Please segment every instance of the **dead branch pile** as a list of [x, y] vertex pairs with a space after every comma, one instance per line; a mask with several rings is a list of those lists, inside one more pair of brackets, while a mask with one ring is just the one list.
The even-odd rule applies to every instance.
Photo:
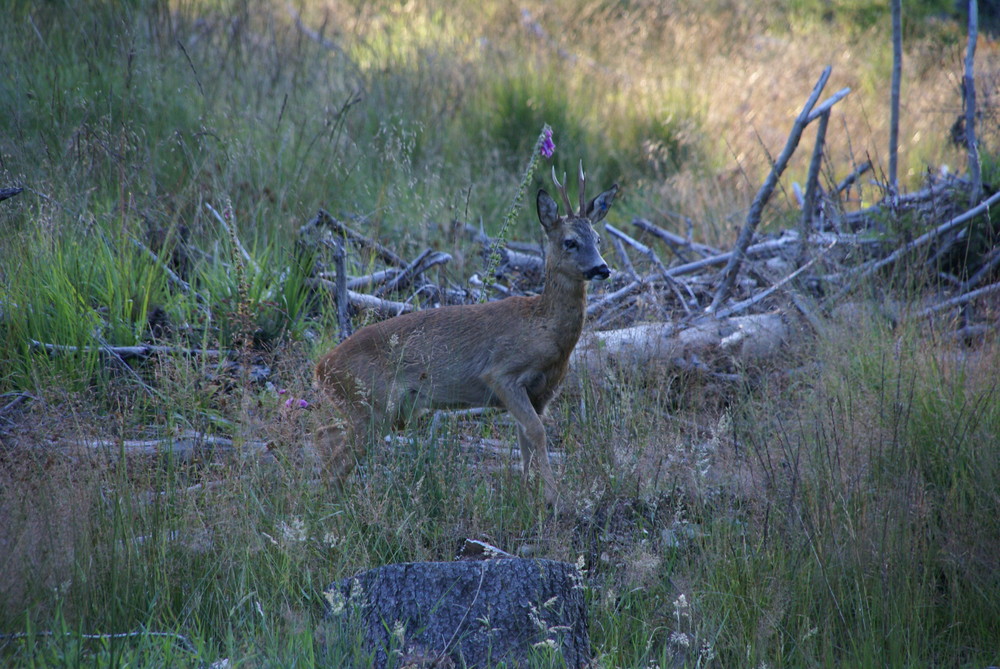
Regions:
[[[990, 216], [1000, 197], [988, 186], [944, 172], [928, 175], [925, 186], [916, 193], [898, 194], [889, 184], [872, 181], [870, 162], [856, 167], [838, 181], [831, 175], [833, 168], [822, 169], [828, 121], [833, 107], [851, 92], [842, 88], [826, 100], [819, 102], [831, 68], [826, 68], [795, 121], [782, 151], [750, 206], [732, 250], [717, 249], [667, 229], [645, 217], [635, 217], [628, 226], [604, 226], [613, 250], [604, 255], [619, 271], [589, 291], [588, 327], [571, 361], [574, 376], [585, 374], [595, 380], [624, 368], [656, 374], [672, 371], [706, 373], [720, 379], [738, 379], [739, 369], [779, 355], [803, 321], [816, 330], [824, 326], [824, 318], [856, 292], [868, 290], [867, 297], [885, 297], [884, 282], [870, 280], [901, 275], [904, 268], [907, 285], [924, 288], [919, 318], [951, 319], [957, 334], [967, 339], [996, 331], [1000, 296], [1000, 227]], [[322, 209], [298, 230], [301, 252], [316, 260], [306, 285], [335, 305], [340, 339], [351, 334], [353, 317], [365, 313], [361, 321], [384, 319], [415, 309], [538, 293], [544, 289], [544, 259], [538, 244], [490, 239], [479, 227], [464, 225], [469, 240], [480, 248], [484, 264], [496, 268], [492, 277], [474, 274], [458, 282], [442, 270], [453, 256], [429, 248], [410, 260]], [[758, 232], [764, 211], [807, 126], [817, 123], [817, 132], [805, 189], [792, 185], [799, 202], [798, 225], [778, 232]], [[92, 350], [126, 369], [125, 359], [175, 353], [188, 356], [237, 357], [237, 351], [201, 351], [157, 340], [155, 345], [115, 347], [98, 340], [93, 347], [63, 346], [31, 341], [34, 348], [53, 355]], [[134, 242], [166, 271], [173, 286], [196, 299], [208, 311], [207, 299], [170, 268], [183, 259], [205, 255], [181, 238], [169, 260], [139, 242]], [[866, 207], [857, 207], [862, 179], [882, 193], [881, 201]], [[245, 258], [244, 263], [254, 265], [223, 215], [208, 207]], [[499, 251], [500, 263], [485, 263], [491, 252]], [[264, 365], [253, 376], [262, 380], [270, 372]]]
[[[825, 316], [863, 286], [877, 294], [877, 283], [864, 280], [890, 273], [905, 258], [909, 281], [922, 280], [928, 305], [918, 315], [952, 317], [960, 333], [978, 335], [996, 328], [1000, 267], [999, 227], [989, 216], [1000, 198], [996, 193], [970, 208], [971, 182], [947, 173], [929, 175], [923, 190], [894, 197], [886, 186], [882, 202], [861, 209], [852, 204], [852, 193], [872, 165], [862, 165], [838, 182], [820, 183], [825, 132], [832, 107], [850, 92], [846, 88], [817, 105], [830, 70], [826, 69], [794, 124], [787, 143], [750, 207], [734, 249], [725, 251], [701, 244], [638, 216], [624, 230], [606, 223], [605, 231], [615, 250], [607, 259], [619, 269], [607, 283], [593, 285], [589, 297], [589, 326], [572, 359], [574, 373], [600, 379], [621, 368], [660, 373], [671, 370], [700, 372], [731, 380], [742, 366], [777, 356], [802, 321], [821, 329]], [[429, 278], [427, 270], [448, 263], [449, 255], [428, 250], [409, 263], [323, 211], [301, 229], [301, 239], [330, 249], [328, 264], [314, 278], [315, 287], [332, 292], [341, 313], [341, 336], [349, 334], [349, 311], [372, 310], [379, 319], [410, 310], [541, 292], [544, 282], [544, 260], [537, 244], [499, 243], [501, 260], [493, 277], [471, 276], [464, 285], [442, 285]], [[805, 192], [799, 188], [800, 220], [798, 227], [764, 235], [757, 231], [764, 210], [805, 129], [813, 121], [820, 122]], [[464, 228], [486, 257], [498, 245], [480, 229], [469, 225]], [[372, 257], [381, 261], [385, 268], [359, 276], [347, 271], [348, 256], [358, 257], [357, 267], [370, 267]], [[972, 309], [977, 300], [988, 297], [985, 309]]]

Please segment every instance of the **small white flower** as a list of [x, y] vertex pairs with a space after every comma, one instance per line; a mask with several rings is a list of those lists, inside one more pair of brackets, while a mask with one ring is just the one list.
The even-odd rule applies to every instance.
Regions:
[[689, 647], [691, 642], [690, 638], [685, 632], [675, 631], [671, 635], [669, 641], [673, 645], [685, 648]]
[[548, 632], [547, 624], [540, 618], [538, 609], [533, 605], [531, 605], [528, 614], [529, 619], [539, 630]]
[[329, 605], [332, 615], [337, 616], [343, 613], [346, 603], [344, 598], [339, 589], [334, 588], [323, 592], [324, 597]]
[[356, 578], [352, 580], [351, 589], [349, 597], [351, 601], [358, 601], [364, 594], [364, 590], [362, 585], [359, 579]]
[[306, 527], [304, 521], [300, 518], [293, 518], [290, 525], [282, 521], [279, 524], [282, 538], [285, 542], [294, 543], [304, 542], [307, 537]]

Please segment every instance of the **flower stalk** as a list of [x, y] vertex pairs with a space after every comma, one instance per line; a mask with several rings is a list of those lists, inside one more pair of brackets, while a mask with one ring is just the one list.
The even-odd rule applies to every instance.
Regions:
[[523, 204], [524, 195], [533, 179], [540, 157], [551, 158], [555, 150], [555, 145], [553, 141], [553, 132], [549, 124], [544, 124], [531, 152], [531, 156], [523, 174], [510, 206], [505, 213], [500, 230], [491, 247], [484, 279], [484, 288], [480, 297], [481, 302], [486, 301], [489, 289], [496, 281], [495, 273], [501, 259], [500, 249], [506, 240], [507, 229], [516, 217]]

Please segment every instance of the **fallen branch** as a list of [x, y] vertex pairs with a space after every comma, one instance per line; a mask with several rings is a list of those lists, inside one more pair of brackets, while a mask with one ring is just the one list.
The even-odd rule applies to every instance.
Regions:
[[[678, 301], [687, 314], [690, 314], [690, 308], [688, 300], [681, 295], [678, 286], [678, 281], [671, 277], [667, 269], [657, 255], [654, 250], [631, 237], [625, 233], [618, 230], [609, 224], [605, 224], [605, 228], [612, 236], [634, 248], [648, 258], [653, 265], [657, 268], [669, 287], [673, 290]], [[697, 302], [691, 290], [685, 285], [692, 304]]]
[[[411, 304], [389, 300], [362, 293], [347, 290], [347, 298], [350, 305], [358, 309], [371, 310], [383, 318], [387, 318], [412, 311], [413, 307]], [[313, 278], [305, 281], [306, 285], [325, 289], [335, 293], [337, 284], [327, 279]]]
[[[796, 231], [785, 231], [781, 236], [774, 239], [763, 241], [748, 247], [745, 252], [745, 258], [754, 258], [770, 254], [780, 253], [788, 247], [800, 244], [800, 237]], [[695, 273], [708, 267], [726, 264], [734, 257], [736, 251], [730, 251], [716, 256], [669, 268], [666, 273], [672, 277]], [[864, 240], [855, 235], [826, 233], [815, 233], [810, 236], [809, 243], [828, 245], [835, 240], [846, 244], [875, 243], [881, 243], [876, 240]]]
[[661, 273], [665, 277], [667, 277], [667, 269], [653, 249], [635, 239], [611, 225], [606, 223], [605, 228], [607, 232], [616, 238], [627, 244], [646, 257]]
[[505, 559], [516, 557], [512, 554], [507, 552], [491, 544], [479, 540], [475, 540], [466, 538], [463, 546], [456, 557], [459, 560]]
[[166, 265], [158, 256], [158, 255], [137, 239], [133, 238], [132, 242], [149, 257], [161, 269], [165, 272], [169, 281], [181, 289], [182, 293], [194, 295], [198, 301], [204, 304], [208, 302], [207, 298], [198, 292], [193, 290], [189, 283], [185, 281]]
[[890, 0], [893, 56], [890, 89], [890, 109], [888, 186], [890, 197], [896, 197], [899, 193], [897, 174], [901, 76], [902, 72], [902, 0]]
[[234, 357], [238, 354], [233, 351], [206, 349], [192, 349], [172, 346], [156, 345], [112, 346], [108, 345], [92, 346], [79, 346], [63, 345], [40, 342], [32, 339], [30, 343], [32, 348], [44, 350], [51, 355], [77, 353], [89, 354], [98, 353], [113, 354], [123, 359], [145, 359], [157, 354], [179, 355], [189, 357], [207, 357], [211, 358]]
[[624, 297], [631, 294], [640, 288], [645, 283], [640, 280], [635, 280], [622, 288], [605, 295], [599, 300], [591, 304], [587, 308], [587, 316], [592, 317], [608, 306], [617, 302]]
[[984, 256], [982, 264], [980, 268], [962, 284], [962, 289], [967, 291], [972, 289], [984, 279], [991, 275], [992, 273], [1000, 263], [1000, 247], [996, 247]]
[[1000, 201], [1000, 191], [976, 207], [967, 211], [898, 248], [886, 257], [878, 260], [874, 260], [860, 266], [837, 275], [832, 275], [828, 278], [832, 280], [848, 280], [847, 284], [827, 301], [837, 301], [849, 291], [857, 280], [868, 278], [884, 267], [896, 262], [908, 253], [961, 226], [978, 216], [988, 212], [993, 205]]
[[821, 254], [811, 259], [799, 268], [768, 288], [747, 299], [732, 305], [721, 310], [716, 314], [718, 318], [724, 318], [735, 315], [764, 300], [770, 295], [800, 275], [812, 266], [817, 261], [831, 250], [837, 244], [835, 239]]
[[482, 231], [474, 226], [466, 224], [465, 228], [472, 240], [483, 246], [483, 253], [487, 256], [495, 250], [500, 254], [500, 261], [496, 268], [498, 273], [503, 270], [511, 270], [527, 277], [532, 281], [540, 282], [544, 275], [544, 260], [534, 245], [519, 245], [514, 242], [508, 242], [504, 245], [497, 246], [496, 242]]
[[967, 46], [964, 64], [964, 72], [961, 86], [964, 108], [966, 146], [968, 154], [968, 171], [971, 181], [970, 205], [979, 201], [982, 193], [982, 171], [976, 132], [976, 115], [975, 56], [978, 33], [978, 1], [972, 0], [967, 3], [968, 11], [968, 29]]
[[379, 243], [355, 231], [336, 219], [324, 210], [320, 208], [313, 220], [316, 225], [324, 225], [361, 248], [371, 251], [381, 260], [398, 268], [404, 268], [407, 263], [399, 256]]
[[[849, 229], [854, 231], [870, 229], [874, 227], [873, 222], [878, 222], [879, 226], [884, 223], [888, 207], [895, 212], [906, 210], [934, 209], [937, 203], [949, 201], [948, 194], [964, 183], [957, 179], [944, 179], [932, 183], [926, 188], [912, 193], [902, 194], [881, 203], [862, 209], [845, 214], [842, 219]], [[932, 214], [940, 218], [940, 213]]]
[[436, 252], [431, 249], [427, 249], [412, 262], [374, 293], [378, 297], [400, 290], [411, 283], [413, 279], [434, 266], [448, 263], [453, 258], [448, 253]]
[[859, 177], [872, 168], [872, 164], [871, 161], [867, 161], [858, 166], [840, 182], [836, 185], [836, 191], [838, 194], [842, 193], [853, 185]]
[[813, 226], [813, 220], [817, 208], [819, 184], [818, 183], [826, 139], [826, 135], [830, 113], [823, 113], [820, 118], [817, 128], [813, 154], [808, 172], [806, 190], [802, 207], [801, 226], [801, 246], [799, 251], [798, 264], [803, 265], [807, 260], [808, 239]]
[[24, 191], [23, 187], [9, 187], [0, 189], [0, 201], [2, 201], [13, 197]]
[[4, 417], [8, 413], [9, 413], [28, 400], [32, 400], [36, 399], [34, 396], [26, 392], [20, 392], [6, 393], [0, 396], [0, 398], [6, 399], [8, 397], [14, 397], [9, 401], [0, 409], [0, 418]]
[[90, 640], [105, 640], [139, 638], [167, 638], [172, 639], [182, 646], [184, 650], [193, 655], [199, 654], [193, 643], [184, 636], [180, 634], [168, 632], [143, 631], [116, 633], [104, 633], [100, 634], [94, 633], [58, 632], [45, 630], [29, 633], [14, 633], [0, 634], [0, 639], [14, 640], [33, 639], [40, 637], [53, 637], [80, 638]]
[[333, 251], [333, 259], [336, 275], [334, 285], [334, 292], [338, 326], [341, 340], [345, 339], [350, 336], [352, 329], [349, 313], [348, 284], [346, 266], [346, 250], [340, 239], [330, 239], [325, 241]]
[[[462, 450], [474, 452], [487, 456], [505, 460], [511, 469], [519, 470], [521, 466], [521, 452], [515, 441], [496, 439], [478, 438], [474, 437], [470, 439], [458, 439], [458, 445]], [[387, 434], [383, 440], [387, 447], [405, 449], [412, 448], [416, 442], [413, 438], [396, 434]], [[563, 462], [565, 455], [562, 451], [549, 449], [550, 460], [555, 463]], [[437, 427], [432, 419], [431, 431], [435, 431]]]
[[719, 285], [712, 302], [706, 311], [710, 313], [716, 312], [724, 300], [728, 298], [736, 279], [737, 273], [758, 226], [763, 209], [769, 199], [800, 140], [803, 131], [809, 122], [821, 115], [840, 99], [849, 93], [849, 89], [843, 89], [817, 108], [813, 109], [831, 73], [831, 69], [828, 65], [824, 70], [793, 126], [783, 150], [775, 162], [768, 176], [753, 200], [745, 222], [731, 256], [723, 272]]
[[154, 439], [124, 440], [111, 440], [101, 439], [73, 442], [71, 446], [93, 452], [109, 453], [114, 456], [121, 454], [132, 456], [157, 456], [169, 454], [185, 459], [189, 459], [206, 453], [249, 452], [264, 454], [270, 451], [268, 442], [252, 440], [236, 442], [231, 438], [212, 435], [196, 432], [187, 432], [175, 437], [169, 437]]
[[662, 228], [641, 217], [635, 217], [631, 222], [633, 226], [656, 237], [668, 245], [673, 250], [675, 254], [685, 262], [688, 262], [683, 253], [682, 249], [689, 249], [704, 257], [711, 257], [719, 255], [720, 251], [709, 246], [697, 243]]
[[1000, 283], [995, 283], [984, 287], [971, 291], [926, 308], [917, 313], [918, 317], [928, 317], [938, 312], [957, 306], [963, 305], [978, 298], [995, 293], [1000, 293]]
[[614, 247], [620, 263], [622, 264], [624, 271], [629, 277], [631, 281], [639, 281], [640, 279], [620, 239], [612, 235], [611, 242]]
[[414, 310], [413, 305], [401, 302], [388, 300], [365, 294], [352, 291], [348, 291], [348, 298], [352, 306], [362, 309], [370, 310], [378, 314], [387, 318], [409, 312]]

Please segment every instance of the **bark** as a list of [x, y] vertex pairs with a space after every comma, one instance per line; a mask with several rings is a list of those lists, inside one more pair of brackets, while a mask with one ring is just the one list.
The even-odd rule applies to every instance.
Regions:
[[371, 654], [370, 665], [380, 669], [389, 666], [459, 667], [532, 666], [553, 653], [560, 655], [567, 667], [587, 667], [591, 657], [585, 603], [578, 570], [574, 565], [556, 561], [513, 558], [497, 560], [398, 564], [384, 566], [332, 584], [324, 593], [330, 605], [328, 616], [350, 638], [363, 637], [365, 650]]
[[901, 10], [902, 0], [892, 0], [891, 4], [892, 26], [893, 60], [891, 79], [890, 104], [889, 157], [888, 186], [893, 197], [899, 194], [897, 175], [900, 96], [902, 61], [902, 27]]
[[6, 200], [19, 194], [25, 190], [21, 187], [13, 187], [11, 188], [0, 188], [0, 201]]
[[801, 219], [801, 244], [798, 262], [799, 267], [808, 262], [808, 239], [814, 223], [818, 201], [819, 178], [825, 146], [825, 141], [830, 113], [825, 113], [820, 118], [817, 130], [814, 150], [809, 169]]
[[978, 36], [978, 0], [968, 0], [968, 38], [962, 85], [965, 109], [965, 135], [968, 154], [968, 167], [969, 177], [972, 183], [970, 198], [970, 204], [975, 205], [980, 199], [982, 192], [982, 173], [976, 135], [976, 98], [974, 64], [976, 47]]

